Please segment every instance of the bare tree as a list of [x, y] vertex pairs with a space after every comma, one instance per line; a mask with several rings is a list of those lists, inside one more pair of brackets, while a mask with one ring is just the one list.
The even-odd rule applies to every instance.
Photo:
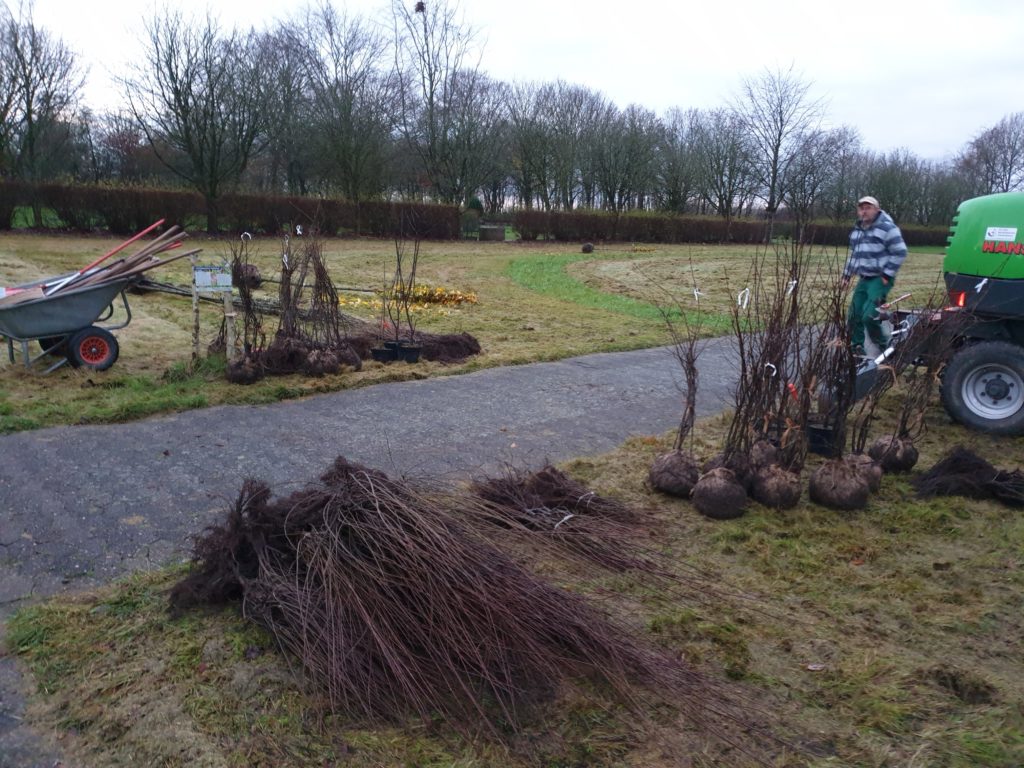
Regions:
[[262, 67], [264, 86], [265, 147], [258, 158], [253, 158], [249, 165], [249, 177], [254, 175], [257, 187], [268, 192], [305, 195], [311, 191], [311, 176], [317, 155], [312, 145], [318, 133], [312, 119], [314, 99], [306, 75], [306, 50], [301, 34], [285, 25], [273, 31], [259, 35], [254, 41], [259, 51], [258, 56], [265, 63]]
[[163, 184], [174, 178], [156, 158], [146, 139], [145, 134], [130, 113], [118, 112], [102, 115], [95, 119], [92, 129], [95, 143], [97, 179], [133, 184], [144, 182]]
[[488, 118], [482, 127], [487, 133], [487, 151], [480, 153], [478, 191], [487, 214], [495, 214], [502, 210], [513, 190], [512, 174], [510, 170], [512, 157], [511, 145], [510, 100], [511, 86], [503, 81], [491, 80], [481, 95], [479, 107]]
[[834, 222], [844, 222], [853, 218], [857, 200], [864, 194], [863, 175], [865, 158], [860, 137], [856, 129], [846, 126], [832, 130], [834, 154], [831, 161], [832, 173], [822, 193], [821, 209]]
[[[320, 171], [329, 189], [337, 190], [348, 199], [356, 202], [380, 194], [385, 186], [390, 138], [398, 108], [398, 82], [387, 60], [389, 42], [366, 20], [337, 10], [325, 1], [307, 15], [304, 26], [305, 71], [311, 94], [311, 115]], [[293, 36], [299, 38], [299, 30], [293, 30]]]
[[400, 86], [400, 127], [407, 145], [419, 159], [425, 183], [436, 197], [445, 202], [462, 204], [480, 183], [482, 158], [490, 149], [489, 122], [491, 117], [482, 107], [490, 82], [480, 68], [480, 55], [475, 43], [475, 32], [457, 18], [457, 7], [446, 0], [427, 0], [413, 5], [403, 0], [392, 0], [397, 74]]
[[781, 199], [793, 217], [796, 229], [795, 239], [804, 243], [807, 225], [814, 219], [821, 198], [828, 182], [837, 174], [836, 161], [840, 157], [845, 135], [842, 131], [826, 131], [817, 129], [800, 136], [795, 143], [795, 151], [783, 174], [781, 181]]
[[742, 121], [753, 147], [752, 160], [760, 185], [760, 196], [764, 199], [767, 218], [772, 222], [783, 197], [781, 184], [786, 168], [792, 160], [799, 147], [799, 139], [818, 127], [824, 110], [823, 101], [810, 99], [809, 93], [811, 84], [798, 76], [791, 67], [787, 70], [766, 70], [757, 78], [743, 80], [741, 97], [734, 108]]
[[695, 149], [700, 194], [709, 204], [713, 212], [730, 222], [752, 187], [750, 144], [742, 123], [733, 112], [719, 109], [695, 117]]
[[508, 91], [508, 125], [510, 149], [510, 168], [519, 199], [525, 208], [532, 209], [537, 202], [547, 211], [551, 208], [551, 172], [552, 156], [551, 143], [541, 99], [543, 89], [549, 87], [530, 82], [513, 84]]
[[16, 101], [15, 57], [12, 40], [8, 30], [15, 22], [6, 4], [0, 4], [0, 23], [4, 32], [0, 35], [0, 179], [11, 172], [13, 164], [13, 142], [17, 118], [15, 109]]
[[975, 182], [974, 187], [976, 194], [984, 194], [1013, 191], [1024, 188], [1024, 111], [1005, 116], [996, 126], [984, 130], [968, 143], [958, 160], [959, 167]]
[[948, 225], [955, 214], [960, 202], [972, 196], [970, 182], [953, 161], [944, 162], [925, 162], [924, 167], [923, 182], [917, 215], [918, 222], [924, 225]]
[[184, 18], [180, 12], [167, 11], [147, 22], [147, 45], [143, 58], [133, 69], [134, 76], [121, 80], [130, 111], [162, 164], [197, 190], [206, 200], [208, 232], [215, 233], [219, 230], [218, 199], [236, 186], [251, 159], [263, 148], [265, 119], [262, 62], [254, 33], [223, 32], [211, 16], [199, 23]]
[[[50, 177], [67, 168], [69, 160], [67, 152], [73, 139], [78, 104], [77, 95], [82, 85], [84, 76], [72, 51], [33, 22], [31, 4], [19, 6], [17, 17], [4, 7], [0, 20], [0, 174], [12, 173], [28, 181], [36, 181]], [[34, 226], [42, 226], [41, 205], [33, 203]]]
[[924, 170], [923, 161], [908, 149], [901, 148], [884, 155], [868, 155], [865, 171], [864, 184], [865, 191], [879, 199], [885, 209], [897, 222], [904, 221], [910, 222], [919, 206], [923, 181]]
[[645, 207], [645, 201], [654, 186], [653, 179], [657, 138], [661, 128], [660, 122], [654, 113], [637, 105], [631, 105], [621, 112], [612, 106], [606, 113], [605, 118], [599, 125], [594, 146], [598, 187], [601, 195], [603, 207], [616, 212]]
[[657, 146], [656, 179], [655, 195], [660, 208], [684, 214], [697, 188], [696, 125], [700, 113], [692, 109], [685, 112], [677, 108], [670, 109], [662, 122], [661, 136]]

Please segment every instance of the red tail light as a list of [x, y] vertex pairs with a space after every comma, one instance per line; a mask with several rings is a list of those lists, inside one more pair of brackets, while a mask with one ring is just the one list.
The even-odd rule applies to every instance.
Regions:
[[966, 291], [952, 291], [950, 295], [951, 304], [961, 308], [965, 307], [966, 299]]

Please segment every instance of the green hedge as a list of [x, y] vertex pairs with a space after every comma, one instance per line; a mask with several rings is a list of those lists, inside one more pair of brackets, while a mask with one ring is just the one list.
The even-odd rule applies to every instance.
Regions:
[[[230, 194], [218, 199], [219, 222], [226, 231], [277, 234], [293, 231], [296, 225], [331, 236], [347, 234], [389, 238], [403, 229], [411, 237], [413, 225], [422, 239], [455, 240], [463, 233], [458, 206], [379, 201], [351, 202], [338, 199]], [[66, 228], [80, 231], [105, 230], [117, 235], [138, 232], [159, 219], [191, 229], [205, 229], [206, 211], [204, 198], [192, 191], [104, 185], [29, 184], [3, 180], [0, 184], [0, 229], [11, 229], [15, 208], [36, 203], [53, 210]], [[737, 219], [728, 223], [719, 217], [691, 216], [645, 212], [622, 214], [584, 210], [561, 212], [522, 210], [500, 217], [488, 217], [488, 221], [506, 219], [524, 240], [547, 239], [572, 242], [717, 243], [757, 244], [765, 241], [768, 227], [763, 220]], [[808, 227], [807, 238], [814, 244], [846, 247], [851, 224], [823, 222]], [[949, 229], [944, 227], [931, 228], [908, 226], [900, 227], [909, 246], [946, 246]], [[793, 224], [776, 222], [772, 235], [777, 238], [793, 238]]]
[[[749, 244], [763, 243], [769, 232], [764, 220], [738, 219], [727, 222], [720, 217], [690, 216], [644, 212], [623, 214], [589, 211], [547, 211], [523, 210], [514, 214], [512, 224], [524, 240], [551, 239], [562, 241], [612, 241], [658, 243], [726, 243]], [[814, 244], [846, 247], [852, 224], [815, 223], [806, 229], [807, 239]], [[900, 227], [909, 246], [945, 246], [949, 228]], [[774, 224], [773, 238], [790, 238], [794, 236], [794, 224], [780, 220]]]
[[[406, 237], [416, 234], [425, 239], [458, 239], [460, 232], [460, 214], [457, 206], [375, 201], [356, 203], [332, 199], [246, 195], [233, 194], [220, 197], [217, 205], [221, 226], [229, 231], [274, 234], [292, 231], [299, 223], [308, 231], [315, 229], [327, 235], [349, 234], [388, 237], [405, 232]], [[115, 234], [130, 234], [141, 230], [160, 219], [192, 229], [205, 228], [206, 209], [203, 197], [192, 191], [99, 185], [28, 184], [15, 181], [2, 181], [0, 185], [0, 229], [11, 229], [15, 207], [36, 203], [53, 210], [66, 228], [80, 231], [105, 230]]]

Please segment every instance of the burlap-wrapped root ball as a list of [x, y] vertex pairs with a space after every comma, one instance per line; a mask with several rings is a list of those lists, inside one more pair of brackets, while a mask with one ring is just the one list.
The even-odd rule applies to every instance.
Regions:
[[753, 468], [750, 458], [747, 454], [736, 451], [729, 453], [723, 452], [715, 455], [704, 464], [703, 472], [708, 473], [717, 468], [725, 468], [730, 470], [745, 491], [749, 491], [753, 475]]
[[750, 464], [755, 471], [761, 468], [780, 464], [782, 457], [781, 451], [778, 446], [766, 439], [759, 439], [752, 444], [750, 451]]
[[876, 493], [880, 490], [883, 473], [881, 465], [866, 454], [851, 454], [843, 458], [860, 472], [867, 482], [871, 493]]
[[316, 376], [322, 376], [328, 374], [334, 374], [340, 371], [341, 365], [336, 354], [332, 350], [314, 349], [309, 351], [302, 369], [307, 375]]
[[233, 277], [238, 286], [247, 288], [251, 290], [257, 289], [262, 286], [263, 280], [259, 268], [253, 264], [242, 264]]
[[721, 466], [701, 475], [693, 489], [691, 496], [692, 503], [702, 515], [714, 519], [721, 520], [738, 518], [744, 514], [748, 498], [745, 488], [737, 479], [733, 471]]
[[869, 456], [880, 464], [884, 472], [897, 473], [910, 471], [916, 464], [920, 455], [910, 438], [894, 436], [886, 436], [876, 440], [868, 449]]
[[700, 476], [700, 470], [697, 462], [691, 454], [682, 451], [674, 450], [657, 457], [650, 468], [648, 478], [649, 485], [657, 491], [681, 498], [689, 498]]
[[753, 476], [750, 494], [754, 500], [768, 507], [780, 510], [793, 509], [798, 503], [802, 493], [802, 486], [800, 474], [789, 471], [776, 464], [769, 464], [756, 470]]
[[840, 457], [824, 462], [809, 477], [809, 496], [812, 501], [834, 509], [847, 510], [859, 509], [866, 506], [870, 493], [868, 482], [861, 470]]
[[227, 380], [232, 383], [246, 385], [254, 383], [262, 378], [264, 374], [263, 368], [248, 357], [237, 360], [231, 361], [227, 364], [225, 372]]

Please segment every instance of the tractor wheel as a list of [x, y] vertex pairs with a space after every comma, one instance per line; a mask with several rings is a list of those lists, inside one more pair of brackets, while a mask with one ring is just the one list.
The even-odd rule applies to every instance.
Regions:
[[1012, 343], [1000, 341], [985, 341], [967, 345], [956, 352], [944, 370], [941, 391], [943, 405], [952, 418], [968, 427], [992, 434], [1009, 435], [1024, 434], [1024, 348]]
[[95, 326], [91, 326], [77, 332], [71, 336], [68, 343], [69, 349], [68, 359], [74, 367], [82, 366], [98, 371], [102, 371], [111, 367], [117, 359], [119, 354], [119, 346], [114, 336], [107, 330]]

